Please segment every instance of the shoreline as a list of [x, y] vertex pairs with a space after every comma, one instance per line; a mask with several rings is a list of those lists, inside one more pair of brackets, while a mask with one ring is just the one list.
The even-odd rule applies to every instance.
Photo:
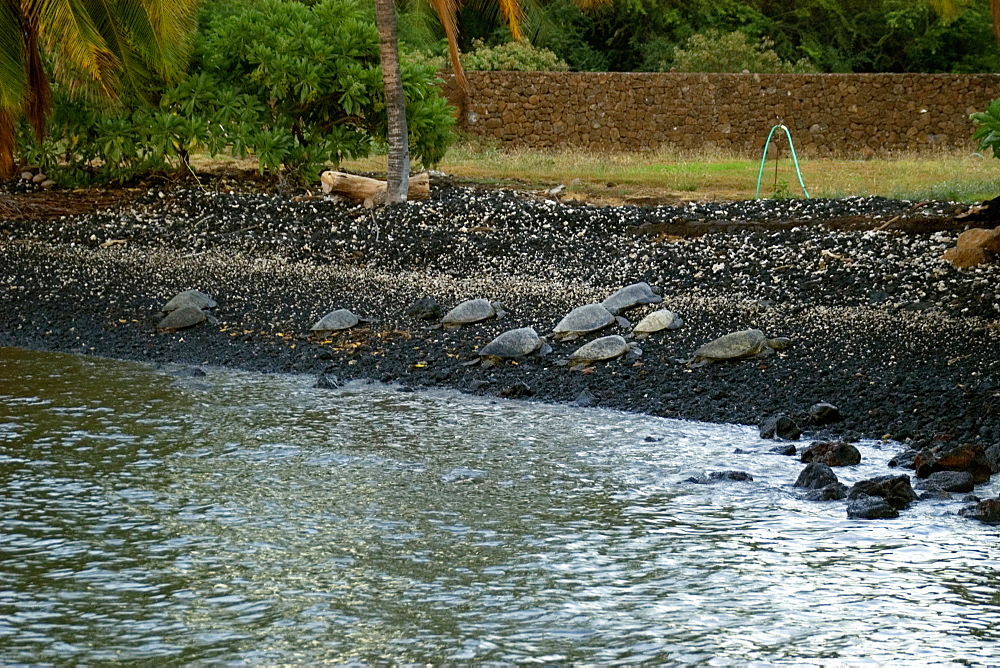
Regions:
[[[251, 371], [321, 374], [553, 402], [571, 402], [587, 392], [593, 405], [666, 417], [754, 425], [781, 412], [795, 417], [809, 438], [944, 440], [990, 444], [1000, 441], [1000, 310], [992, 296], [1000, 282], [1000, 268], [956, 270], [939, 258], [964, 226], [947, 220], [948, 204], [921, 207], [885, 200], [790, 200], [645, 208], [580, 206], [514, 193], [438, 186], [430, 200], [373, 211], [311, 198], [153, 187], [130, 204], [50, 221], [0, 221], [0, 243], [5, 265], [0, 272], [0, 344], [141, 361], [230, 367]], [[642, 279], [663, 289], [663, 303], [624, 313], [634, 323], [654, 308], [668, 308], [683, 317], [685, 326], [641, 340], [642, 356], [596, 363], [588, 374], [557, 364], [594, 336], [628, 333], [614, 326], [593, 336], [555, 343], [549, 356], [495, 367], [465, 366], [500, 331], [531, 325], [544, 336], [571, 308], [608, 297], [616, 288]], [[724, 362], [693, 369], [674, 361], [720, 335], [752, 327], [793, 340], [790, 349], [764, 359]], [[446, 309], [467, 298], [484, 297], [503, 303], [507, 316], [454, 330], [434, 329], [404, 313], [412, 302], [430, 295]], [[156, 333], [157, 311], [174, 293], [195, 288], [216, 298], [218, 322], [172, 333]], [[308, 338], [309, 326], [334, 308], [346, 308], [374, 321], [318, 341]], [[844, 420], [811, 432], [802, 418], [819, 401], [838, 406]], [[898, 230], [874, 231], [895, 216], [905, 216]]]

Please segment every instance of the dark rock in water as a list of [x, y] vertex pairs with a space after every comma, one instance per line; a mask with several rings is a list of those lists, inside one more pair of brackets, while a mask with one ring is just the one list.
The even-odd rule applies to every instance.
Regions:
[[791, 418], [784, 414], [778, 414], [764, 420], [760, 427], [760, 437], [765, 439], [776, 438], [784, 440], [798, 440], [802, 434], [801, 430]]
[[662, 437], [657, 437], [650, 435], [649, 435], [644, 438], [644, 442], [651, 443], [656, 442], [660, 442], [663, 440]]
[[1000, 524], [1000, 498], [995, 498], [977, 501], [959, 511], [959, 515], [980, 521], [986, 524]]
[[508, 398], [518, 398], [532, 395], [532, 391], [529, 385], [522, 381], [518, 381], [513, 384], [503, 388], [497, 392], [497, 397]]
[[809, 410], [809, 422], [814, 425], [823, 425], [838, 421], [842, 419], [839, 409], [835, 406], [829, 403], [821, 402], [811, 406]]
[[580, 407], [589, 407], [595, 405], [598, 399], [591, 393], [584, 388], [577, 396], [574, 400], [573, 404]]
[[831, 467], [846, 466], [851, 466], [859, 464], [861, 460], [860, 451], [853, 445], [839, 441], [830, 441], [828, 442], [814, 442], [801, 454], [801, 462], [805, 463], [816, 462], [823, 463]]
[[825, 487], [839, 483], [837, 476], [828, 465], [821, 463], [810, 463], [802, 470], [794, 484], [795, 487], [802, 487], [812, 489], [821, 489]]
[[898, 509], [889, 504], [884, 498], [877, 496], [872, 496], [861, 494], [854, 497], [849, 497], [847, 507], [847, 517], [850, 519], [886, 519], [897, 518], [899, 515]]
[[992, 473], [1000, 473], [1000, 443], [995, 443], [985, 449], [985, 453], [987, 462], [990, 467]]
[[436, 320], [441, 318], [445, 312], [444, 308], [432, 297], [425, 297], [417, 300], [407, 308], [406, 314], [411, 317], [422, 320]]
[[313, 387], [320, 389], [336, 389], [342, 386], [337, 377], [329, 374], [320, 373], [317, 377]]
[[713, 482], [724, 481], [733, 481], [740, 482], [753, 481], [753, 477], [748, 472], [733, 470], [731, 471], [719, 471], [711, 472], [706, 475], [703, 474], [689, 477], [683, 481], [698, 484], [709, 484]]
[[795, 456], [797, 452], [796, 446], [789, 444], [784, 445], [780, 445], [770, 448], [769, 452], [775, 453], [787, 456]]
[[919, 494], [919, 500], [946, 500], [952, 498], [952, 494], [942, 489], [935, 489], [931, 490], [923, 491]]
[[919, 451], [913, 449], [909, 449], [899, 453], [889, 460], [888, 465], [890, 467], [899, 467], [913, 469], [914, 467], [914, 459], [919, 453]]
[[912, 502], [919, 499], [911, 486], [909, 475], [893, 476], [889, 475], [861, 481], [854, 484], [848, 492], [848, 500], [866, 496], [882, 497], [892, 508], [900, 509], [906, 508]]
[[802, 499], [813, 501], [830, 501], [841, 500], [845, 498], [848, 491], [847, 487], [841, 483], [834, 483], [818, 489], [814, 489], [804, 495]]
[[204, 377], [208, 374], [202, 369], [197, 367], [185, 367], [183, 368], [174, 370], [169, 372], [170, 375], [178, 377]]
[[486, 380], [474, 380], [469, 383], [468, 389], [473, 392], [478, 392], [484, 389], [490, 385], [490, 381]]
[[440, 479], [444, 482], [476, 482], [484, 479], [489, 475], [486, 471], [465, 467], [456, 467], [443, 474]]
[[752, 454], [752, 452], [748, 450], [745, 450], [741, 448], [738, 447], [734, 449], [733, 454]]
[[713, 481], [738, 481], [742, 482], [747, 481], [754, 481], [753, 476], [746, 472], [737, 470], [731, 470], [729, 471], [720, 471], [710, 472], [708, 475], [709, 479]]
[[960, 444], [948, 443], [938, 443], [920, 451], [914, 459], [914, 467], [918, 477], [925, 478], [938, 471], [965, 471], [971, 474], [976, 485], [988, 481], [992, 472], [984, 447], [980, 444], [964, 443]]
[[973, 491], [974, 487], [973, 477], [970, 473], [962, 471], [940, 471], [932, 474], [925, 479], [918, 481], [916, 485], [916, 489], [929, 490], [939, 490], [947, 492], [969, 492]]
[[451, 371], [448, 369], [440, 369], [435, 371], [432, 377], [434, 381], [439, 382], [443, 382], [447, 380], [451, 375]]

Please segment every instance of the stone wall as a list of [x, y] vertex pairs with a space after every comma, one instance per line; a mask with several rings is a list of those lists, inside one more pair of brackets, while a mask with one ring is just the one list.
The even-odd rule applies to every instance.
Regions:
[[985, 109], [990, 100], [1000, 96], [1000, 75], [848, 74], [774, 75], [744, 74], [499, 72], [468, 72], [470, 86], [464, 128], [473, 134], [494, 138], [503, 144], [539, 148], [581, 147], [598, 150], [717, 149], [739, 152], [760, 152], [771, 126], [782, 122], [790, 129], [797, 152], [805, 156], [863, 156], [940, 148], [974, 150], [968, 114]]

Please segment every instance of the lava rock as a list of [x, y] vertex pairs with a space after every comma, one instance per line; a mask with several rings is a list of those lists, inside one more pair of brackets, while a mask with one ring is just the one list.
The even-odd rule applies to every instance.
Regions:
[[839, 408], [832, 404], [824, 402], [820, 402], [811, 406], [809, 410], [809, 423], [818, 426], [840, 421], [842, 418]]
[[765, 419], [760, 426], [760, 437], [765, 439], [778, 438], [784, 440], [798, 440], [802, 434], [801, 430], [798, 426], [791, 418], [784, 414], [778, 414]]
[[728, 471], [715, 471], [708, 474], [709, 479], [715, 481], [739, 481], [739, 482], [754, 481], [752, 475], [746, 472], [737, 470], [730, 470]]
[[848, 500], [855, 499], [866, 496], [882, 498], [895, 509], [904, 509], [912, 502], [919, 499], [911, 486], [909, 475], [889, 476], [878, 477], [857, 482], [850, 489], [847, 496]]
[[407, 307], [406, 312], [407, 315], [416, 319], [430, 321], [439, 319], [444, 315], [445, 311], [443, 307], [432, 297], [428, 296], [417, 300]]
[[845, 499], [848, 490], [847, 486], [841, 483], [834, 483], [818, 489], [814, 489], [806, 493], [802, 498], [811, 501], [833, 501]]
[[520, 398], [530, 396], [532, 395], [532, 391], [529, 385], [522, 381], [518, 381], [510, 385], [504, 387], [496, 393], [498, 397], [507, 398]]
[[839, 441], [830, 441], [828, 442], [813, 442], [801, 455], [800, 461], [804, 463], [817, 462], [823, 463], [831, 467], [859, 465], [861, 458], [860, 451], [853, 445]]
[[735, 470], [728, 471], [716, 471], [708, 473], [707, 475], [703, 474], [692, 476], [683, 481], [698, 484], [709, 484], [713, 482], [728, 481], [742, 482], [753, 481], [753, 476], [746, 472]]
[[595, 405], [598, 399], [592, 393], [585, 389], [584, 388], [577, 396], [572, 403], [577, 406], [582, 407], [589, 407]]
[[919, 480], [916, 485], [917, 489], [934, 491], [939, 490], [947, 492], [969, 492], [973, 491], [974, 487], [973, 477], [970, 473], [962, 471], [939, 471], [932, 474], [925, 479]]
[[971, 474], [976, 485], [989, 481], [992, 470], [984, 448], [981, 444], [961, 443], [939, 443], [930, 447], [922, 449], [914, 459], [914, 468], [918, 477], [925, 478], [938, 471], [965, 471]]
[[881, 497], [861, 494], [852, 498], [848, 497], [847, 510], [847, 517], [850, 519], [888, 519], [897, 518], [899, 515], [898, 509], [893, 506]]
[[1000, 499], [994, 498], [979, 501], [963, 508], [959, 511], [959, 515], [980, 521], [985, 524], [1000, 524]]
[[888, 465], [890, 467], [899, 467], [913, 469], [914, 467], [914, 461], [919, 452], [918, 450], [908, 449], [899, 453], [889, 460]]
[[313, 387], [319, 389], [336, 389], [342, 386], [339, 380], [336, 376], [324, 373], [319, 373], [313, 386]]
[[837, 476], [827, 464], [813, 462], [807, 465], [800, 473], [794, 484], [795, 487], [801, 487], [811, 489], [821, 489], [830, 485], [834, 485], [839, 483]]
[[769, 449], [769, 452], [787, 456], [795, 456], [797, 452], [796, 446], [790, 444], [781, 445], [775, 446]]
[[995, 443], [985, 449], [986, 459], [992, 473], [996, 473], [1000, 472], [1000, 443]]

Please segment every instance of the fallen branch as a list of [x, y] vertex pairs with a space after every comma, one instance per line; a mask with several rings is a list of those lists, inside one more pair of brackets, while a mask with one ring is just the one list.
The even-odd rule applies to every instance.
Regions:
[[[384, 202], [387, 183], [383, 181], [366, 177], [335, 171], [324, 171], [321, 176], [321, 180], [323, 192], [328, 194], [332, 192], [358, 202], [364, 202], [369, 200], [373, 202]], [[409, 178], [408, 200], [426, 199], [430, 194], [430, 182], [428, 173], [423, 172]]]

